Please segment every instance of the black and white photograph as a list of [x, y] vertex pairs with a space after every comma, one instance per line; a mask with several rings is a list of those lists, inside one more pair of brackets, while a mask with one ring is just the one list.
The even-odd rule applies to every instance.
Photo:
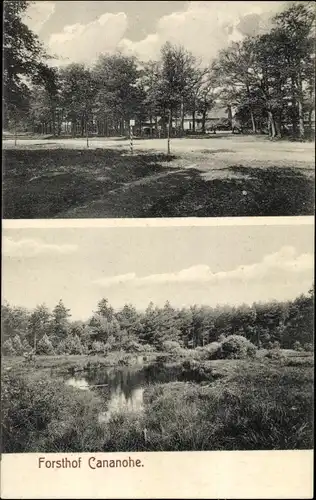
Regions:
[[174, 498], [257, 499], [312, 498], [313, 474], [315, 129], [315, 3], [310, 1], [189, 1], [5, 0], [3, 14], [1, 363], [1, 499], [68, 498]]
[[309, 449], [313, 446], [312, 417], [313, 395], [313, 224], [300, 225], [203, 227], [34, 229], [3, 230], [3, 316], [2, 433], [4, 453], [42, 452], [91, 452], [257, 450], [286, 450]]
[[217, 1], [37, 1], [4, 1], [4, 29], [3, 214], [6, 219], [209, 217], [314, 215], [315, 57], [315, 11], [313, 2]]

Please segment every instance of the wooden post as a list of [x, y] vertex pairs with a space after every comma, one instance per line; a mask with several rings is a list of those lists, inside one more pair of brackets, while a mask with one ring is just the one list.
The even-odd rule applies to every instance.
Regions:
[[133, 153], [133, 128], [131, 124], [130, 126], [130, 151], [132, 155]]
[[130, 139], [130, 151], [132, 155], [133, 153], [133, 127], [135, 124], [135, 120], [133, 119], [131, 119], [129, 123]]

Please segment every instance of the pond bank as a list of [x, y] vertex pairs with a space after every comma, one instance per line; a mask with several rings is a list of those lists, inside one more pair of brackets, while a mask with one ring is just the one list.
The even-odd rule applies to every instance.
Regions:
[[[313, 441], [312, 413], [313, 401], [313, 367], [304, 365], [296, 366], [281, 365], [277, 360], [255, 360], [222, 360], [211, 364], [226, 375], [216, 380], [201, 383], [185, 380], [148, 379], [148, 383], [142, 387], [142, 404], [131, 409], [116, 407], [104, 421], [100, 421], [100, 412], [108, 411], [108, 400], [100, 398], [99, 389], [83, 391], [65, 384], [65, 379], [48, 372], [30, 370], [19, 374], [14, 369], [4, 372], [2, 380], [3, 408], [3, 452], [57, 452], [154, 451], [306, 449], [311, 448]], [[134, 365], [135, 380], [145, 375]], [[129, 391], [130, 381], [127, 374], [124, 383], [127, 396]], [[118, 369], [112, 368], [113, 377], [120, 377]], [[112, 388], [112, 395], [117, 395], [114, 385], [120, 382], [117, 378]], [[39, 429], [38, 422], [39, 417], [41, 424]]]

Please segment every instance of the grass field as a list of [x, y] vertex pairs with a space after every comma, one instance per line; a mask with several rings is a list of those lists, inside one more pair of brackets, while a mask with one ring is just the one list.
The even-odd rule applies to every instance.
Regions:
[[271, 142], [266, 137], [238, 136], [224, 134], [203, 138], [171, 139], [172, 156], [166, 157], [166, 139], [135, 140], [133, 156], [129, 151], [129, 141], [122, 139], [92, 139], [87, 150], [84, 139], [19, 139], [16, 147], [12, 139], [4, 141], [3, 212], [5, 218], [24, 218], [179, 217], [262, 216], [291, 215], [312, 215], [314, 208], [314, 147], [312, 143]]
[[[151, 384], [145, 389], [143, 410], [130, 412], [120, 410], [105, 424], [100, 423], [98, 416], [105, 406], [94, 392], [78, 390], [63, 383], [58, 376], [58, 372], [43, 370], [47, 365], [47, 357], [41, 357], [35, 370], [33, 364], [21, 370], [21, 360], [13, 364], [8, 358], [2, 373], [2, 435], [4, 452], [57, 452], [142, 451], [238, 450], [309, 449], [313, 446], [312, 410], [313, 406], [313, 360], [311, 354], [295, 366], [285, 358], [283, 362], [261, 358], [250, 360], [223, 360], [202, 362], [199, 368], [205, 372], [204, 382], [176, 382]], [[65, 356], [51, 358], [51, 367], [65, 364]]]

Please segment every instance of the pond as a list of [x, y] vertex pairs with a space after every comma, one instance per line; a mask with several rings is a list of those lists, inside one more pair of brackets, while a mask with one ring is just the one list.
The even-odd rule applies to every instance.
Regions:
[[99, 417], [100, 421], [106, 421], [110, 418], [112, 414], [118, 410], [123, 409], [130, 411], [140, 410], [143, 406], [143, 398], [146, 387], [155, 383], [165, 383], [179, 380], [184, 381], [190, 379], [184, 375], [179, 367], [168, 367], [153, 364], [148, 366], [118, 367], [111, 367], [92, 369], [84, 372], [73, 374], [65, 378], [65, 383], [81, 390], [94, 390], [106, 403], [107, 411], [101, 413]]

